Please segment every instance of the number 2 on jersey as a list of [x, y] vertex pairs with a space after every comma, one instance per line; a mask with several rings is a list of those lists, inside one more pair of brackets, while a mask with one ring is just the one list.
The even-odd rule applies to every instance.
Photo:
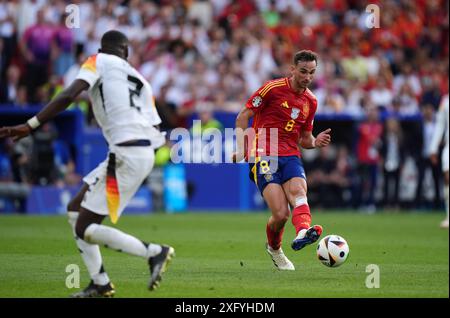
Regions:
[[143, 83], [136, 77], [129, 75], [128, 75], [127, 79], [131, 82], [136, 85], [134, 89], [129, 88], [129, 90], [130, 106], [136, 108], [139, 112], [141, 109], [140, 107], [135, 105], [133, 98], [135, 96], [139, 97], [141, 92], [142, 86], [143, 88]]
[[[129, 75], [128, 74], [127, 80], [136, 85], [134, 89], [129, 88], [130, 107], [136, 108], [140, 113], [141, 109], [141, 108], [134, 103], [133, 97], [135, 96], [139, 97], [141, 93], [141, 89], [143, 88], [143, 83], [136, 77]], [[100, 96], [102, 100], [103, 107], [105, 110], [105, 102], [103, 90], [103, 84], [102, 82], [99, 86]]]

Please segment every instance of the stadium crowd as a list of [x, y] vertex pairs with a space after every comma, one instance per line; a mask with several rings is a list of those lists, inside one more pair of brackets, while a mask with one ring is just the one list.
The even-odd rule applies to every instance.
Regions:
[[[312, 193], [337, 193], [330, 206], [346, 204], [374, 206], [378, 170], [385, 180], [394, 179], [394, 191], [385, 188], [383, 198], [384, 205], [398, 205], [398, 182], [404, 156], [411, 155], [421, 174], [428, 165], [425, 147], [407, 147], [408, 131], [402, 131], [401, 119], [407, 116], [417, 116], [423, 128], [419, 137], [426, 138], [432, 131], [434, 116], [443, 95], [448, 93], [449, 56], [448, 33], [449, 27], [448, 0], [372, 0], [380, 9], [380, 28], [369, 28], [367, 24], [370, 13], [366, 11], [367, 2], [355, 0], [172, 0], [108, 0], [99, 1], [65, 0], [0, 0], [0, 104], [23, 108], [33, 104], [44, 104], [74, 79], [82, 62], [90, 55], [97, 52], [101, 35], [109, 29], [116, 29], [126, 34], [131, 41], [129, 62], [151, 83], [163, 122], [162, 128], [168, 130], [178, 127], [191, 128], [191, 116], [208, 106], [210, 111], [237, 112], [251, 94], [269, 79], [288, 75], [293, 54], [300, 49], [316, 50], [320, 58], [312, 90], [318, 99], [318, 114], [349, 115], [362, 120], [358, 130], [359, 138], [353, 149], [338, 144], [331, 154], [321, 153], [309, 161]], [[65, 177], [51, 179], [70, 184], [79, 182], [67, 150], [57, 151], [59, 172]], [[3, 145], [3, 149], [10, 149], [10, 165], [19, 169], [15, 181], [35, 182], [20, 175], [20, 167], [30, 162], [31, 154], [17, 155], [18, 149], [30, 149], [18, 146]], [[96, 126], [85, 98], [75, 104], [86, 114], [86, 124]], [[75, 5], [79, 13], [79, 21], [66, 11], [68, 4]], [[418, 180], [416, 203], [421, 201], [422, 180]], [[376, 134], [366, 135], [364, 126], [375, 127]], [[359, 187], [356, 175], [360, 180], [369, 180], [367, 187]], [[0, 178], [12, 180], [12, 176], [5, 175], [3, 167]], [[347, 201], [346, 191], [352, 193], [352, 204]], [[78, 26], [74, 28], [66, 28], [68, 20]], [[356, 190], [367, 188], [368, 194], [364, 196]], [[440, 175], [434, 171], [435, 183], [439, 182]], [[394, 152], [389, 150], [397, 142]], [[389, 192], [395, 195], [388, 199]]]

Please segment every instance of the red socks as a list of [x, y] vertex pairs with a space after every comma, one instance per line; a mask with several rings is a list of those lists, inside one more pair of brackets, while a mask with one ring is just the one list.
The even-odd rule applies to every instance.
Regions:
[[281, 246], [282, 238], [284, 230], [284, 227], [278, 231], [275, 231], [270, 228], [269, 224], [267, 224], [266, 227], [266, 232], [269, 246], [274, 250], [278, 250]]
[[311, 216], [309, 207], [307, 204], [303, 204], [293, 209], [292, 215], [292, 222], [296, 230], [297, 235], [299, 231], [303, 229], [307, 229], [310, 227], [311, 221]]
[[[292, 222], [295, 228], [297, 235], [300, 230], [310, 228], [311, 224], [311, 215], [310, 210], [308, 204], [303, 204], [293, 209], [292, 215]], [[269, 246], [273, 249], [278, 250], [281, 246], [282, 238], [284, 230], [284, 227], [278, 231], [276, 231], [270, 228], [269, 223], [266, 226], [266, 232]]]

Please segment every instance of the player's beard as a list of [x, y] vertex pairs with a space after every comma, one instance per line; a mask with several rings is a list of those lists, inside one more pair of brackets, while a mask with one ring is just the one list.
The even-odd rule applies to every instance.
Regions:
[[308, 88], [311, 83], [310, 81], [302, 81], [301, 83], [301, 87], [306, 89], [307, 88]]
[[306, 81], [300, 81], [299, 80], [298, 85], [301, 89], [307, 89], [310, 84], [310, 82]]

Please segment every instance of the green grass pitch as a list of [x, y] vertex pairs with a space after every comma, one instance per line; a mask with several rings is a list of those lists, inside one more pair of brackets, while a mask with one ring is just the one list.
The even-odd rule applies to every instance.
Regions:
[[[160, 288], [153, 292], [147, 291], [148, 269], [145, 260], [102, 248], [104, 266], [116, 287], [116, 297], [187, 298], [197, 297], [214, 298], [271, 298], [384, 297], [449, 297], [449, 248], [448, 231], [438, 229], [443, 213], [382, 213], [367, 215], [356, 213], [335, 211], [331, 212], [314, 212], [313, 222], [324, 226], [324, 235], [339, 234], [349, 242], [350, 255], [346, 263], [337, 268], [327, 268], [317, 260], [315, 252], [316, 244], [297, 252], [290, 250], [290, 242], [294, 234], [293, 226], [288, 223], [283, 240], [284, 251], [296, 267], [296, 272], [282, 272], [275, 269], [264, 248], [265, 238], [265, 226], [269, 213], [204, 213], [158, 214], [137, 216], [123, 215], [117, 227], [146, 241], [167, 243], [175, 247], [177, 255], [165, 274]], [[68, 289], [65, 284], [67, 275], [66, 268], [69, 264], [79, 264], [81, 272], [81, 288], [88, 284], [89, 278], [74, 241], [65, 216], [19, 216], [2, 215], [0, 219], [0, 297], [66, 297], [78, 289]], [[365, 271], [368, 264], [377, 264], [380, 270], [380, 288], [367, 288], [365, 283], [369, 273]]]

